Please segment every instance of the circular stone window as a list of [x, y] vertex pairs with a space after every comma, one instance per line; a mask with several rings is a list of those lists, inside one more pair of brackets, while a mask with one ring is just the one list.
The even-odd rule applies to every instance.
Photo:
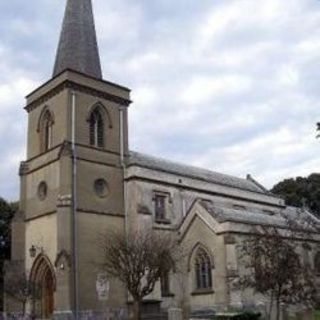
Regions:
[[94, 190], [97, 196], [100, 196], [98, 197], [103, 198], [107, 196], [108, 194], [108, 185], [106, 181], [107, 180], [101, 179], [97, 179], [94, 183]]
[[48, 189], [47, 186], [46, 182], [43, 181], [39, 184], [38, 189], [38, 196], [41, 201], [42, 201], [46, 198]]

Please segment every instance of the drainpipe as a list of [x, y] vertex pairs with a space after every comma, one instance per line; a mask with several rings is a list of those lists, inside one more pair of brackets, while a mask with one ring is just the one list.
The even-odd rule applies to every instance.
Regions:
[[120, 133], [120, 159], [121, 167], [124, 168], [124, 127], [123, 123], [124, 123], [123, 115], [124, 111], [124, 107], [120, 105], [119, 107], [120, 115], [119, 121]]
[[[127, 188], [125, 179], [126, 175], [126, 167], [124, 159], [124, 147], [125, 143], [124, 138], [125, 140], [124, 125], [124, 113], [126, 109], [126, 107], [122, 105], [119, 105], [120, 117], [119, 117], [120, 143], [120, 163], [123, 173], [123, 195], [124, 203], [125, 225], [125, 233], [126, 243], [128, 243], [129, 224], [128, 217], [127, 195]], [[128, 302], [129, 300], [129, 293], [126, 289], [126, 298]]]
[[71, 100], [72, 130], [71, 134], [72, 146], [72, 256], [73, 264], [72, 262], [73, 268], [73, 284], [74, 306], [74, 319], [79, 319], [79, 306], [78, 283], [78, 254], [77, 223], [77, 167], [76, 142], [75, 127], [76, 119], [76, 115], [75, 111], [76, 107], [76, 95], [73, 90], [71, 93]]
[[124, 153], [124, 147], [125, 143], [124, 138], [125, 140], [124, 125], [124, 115], [125, 107], [121, 105], [119, 106], [120, 116], [119, 120], [120, 138], [120, 164], [123, 171], [123, 185], [124, 203], [125, 223], [125, 233], [126, 239], [128, 236], [128, 224], [129, 226], [128, 218], [127, 197], [127, 191], [125, 179], [125, 173], [126, 166], [125, 168]]

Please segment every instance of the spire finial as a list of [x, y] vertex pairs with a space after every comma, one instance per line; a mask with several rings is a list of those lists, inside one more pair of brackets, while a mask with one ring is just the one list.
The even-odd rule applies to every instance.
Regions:
[[102, 75], [94, 21], [92, 6], [91, 0], [67, 0], [66, 8], [56, 58], [53, 74], [55, 76], [63, 71], [67, 69], [71, 69], [93, 77], [101, 79]]

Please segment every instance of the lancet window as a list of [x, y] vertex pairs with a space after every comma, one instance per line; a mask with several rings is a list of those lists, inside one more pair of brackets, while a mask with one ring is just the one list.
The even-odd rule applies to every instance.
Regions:
[[41, 152], [45, 152], [52, 148], [53, 132], [53, 122], [54, 124], [52, 113], [48, 110], [46, 110], [41, 119], [41, 128], [40, 132], [41, 136]]
[[90, 145], [94, 147], [101, 148], [105, 147], [104, 146], [104, 123], [102, 115], [98, 107], [94, 109], [90, 116], [90, 121], [89, 119], [90, 127]]
[[211, 289], [212, 287], [212, 266], [211, 261], [209, 256], [205, 250], [201, 248], [199, 248], [196, 255], [195, 262], [196, 285], [196, 289], [202, 290], [205, 289]]

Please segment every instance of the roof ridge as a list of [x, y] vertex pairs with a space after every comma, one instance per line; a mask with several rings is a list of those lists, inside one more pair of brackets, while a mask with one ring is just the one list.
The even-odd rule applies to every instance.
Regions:
[[[215, 175], [221, 177], [219, 178], [224, 178], [240, 182], [247, 186], [247, 188], [243, 186], [243, 187], [236, 186], [230, 183], [220, 183], [226, 185], [260, 193], [266, 193], [263, 189], [256, 184], [249, 180], [228, 174], [222, 173], [215, 171], [196, 166], [183, 163], [170, 160], [162, 157], [158, 157], [151, 155], [135, 151], [130, 150], [130, 156], [134, 156], [142, 158], [141, 160], [150, 160], [158, 163], [158, 166], [160, 166], [159, 162], [166, 163], [166, 164], [180, 167], [180, 169], [190, 169], [198, 172], [197, 173], [201, 173], [204, 175]], [[128, 165], [136, 163], [134, 160], [138, 160], [140, 159], [132, 159], [132, 157], [129, 157], [129, 161]], [[172, 168], [168, 168], [164, 171], [177, 171]], [[188, 176], [196, 176], [200, 177], [196, 174], [189, 173]], [[250, 184], [251, 188], [248, 188]], [[201, 177], [203, 179], [205, 177]]]

